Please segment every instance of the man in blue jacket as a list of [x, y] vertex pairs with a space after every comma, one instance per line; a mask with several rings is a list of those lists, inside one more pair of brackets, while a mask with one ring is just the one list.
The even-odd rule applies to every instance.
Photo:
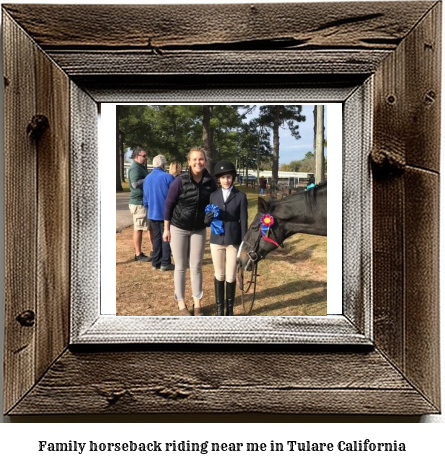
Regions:
[[171, 251], [169, 242], [164, 242], [162, 238], [164, 231], [164, 212], [165, 202], [170, 184], [176, 179], [170, 174], [165, 172], [166, 158], [162, 155], [157, 155], [153, 160], [153, 170], [145, 179], [143, 185], [143, 204], [147, 210], [147, 216], [152, 226], [153, 242], [152, 267], [164, 271], [174, 270], [174, 266], [171, 262]]

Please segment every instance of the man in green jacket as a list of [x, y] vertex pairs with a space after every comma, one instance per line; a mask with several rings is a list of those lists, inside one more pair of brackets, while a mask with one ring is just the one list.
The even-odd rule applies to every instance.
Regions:
[[145, 177], [149, 174], [146, 167], [147, 155], [145, 151], [141, 149], [136, 149], [133, 156], [133, 161], [128, 171], [128, 179], [130, 190], [129, 208], [133, 216], [134, 231], [133, 236], [135, 251], [135, 261], [147, 262], [151, 262], [151, 257], [146, 256], [142, 251], [142, 237], [143, 231], [148, 231], [149, 240], [151, 241], [146, 209], [143, 205], [143, 194], [142, 187]]

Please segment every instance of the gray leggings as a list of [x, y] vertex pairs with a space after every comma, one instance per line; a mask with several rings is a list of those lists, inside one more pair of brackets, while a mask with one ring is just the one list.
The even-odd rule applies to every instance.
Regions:
[[192, 292], [192, 296], [196, 299], [201, 299], [203, 295], [202, 284], [202, 265], [206, 240], [206, 229], [191, 231], [184, 230], [171, 225], [170, 229], [171, 237], [170, 245], [175, 264], [174, 276], [175, 300], [185, 300], [185, 279], [186, 271], [189, 261], [190, 267], [190, 273]]

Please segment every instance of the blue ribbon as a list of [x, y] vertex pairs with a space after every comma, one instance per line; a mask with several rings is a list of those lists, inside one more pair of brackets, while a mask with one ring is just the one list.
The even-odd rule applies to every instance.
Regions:
[[205, 207], [205, 213], [213, 212], [213, 217], [210, 225], [211, 229], [211, 233], [217, 235], [224, 234], [224, 227], [223, 223], [221, 219], [217, 219], [220, 213], [220, 210], [218, 206], [213, 204], [210, 204]]
[[212, 234], [218, 235], [223, 234], [224, 234], [224, 229], [223, 222], [219, 219], [214, 219], [216, 218], [212, 219], [211, 226], [210, 224]]

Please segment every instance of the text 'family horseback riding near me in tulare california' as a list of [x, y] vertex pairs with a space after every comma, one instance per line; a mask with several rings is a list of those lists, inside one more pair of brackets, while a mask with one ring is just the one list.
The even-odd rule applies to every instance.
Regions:
[[[99, 153], [101, 248], [100, 259], [101, 281], [100, 311], [102, 315], [164, 317], [193, 316], [193, 309], [199, 306], [199, 316], [215, 316], [230, 310], [229, 316], [322, 316], [342, 314], [343, 249], [342, 244], [343, 203], [343, 112], [341, 103], [263, 104], [243, 104], [217, 105], [132, 103], [128, 104], [102, 104], [99, 125]], [[203, 247], [196, 259], [195, 225], [189, 232], [191, 239], [180, 246], [186, 261], [178, 256], [175, 233], [166, 253], [165, 236], [160, 243], [158, 228], [177, 227], [178, 213], [165, 224], [164, 208], [170, 197], [179, 196], [197, 184], [190, 156], [191, 148], [204, 149], [203, 169], [215, 183], [214, 192], [221, 192], [221, 203], [211, 225], [196, 227], [201, 233]], [[137, 219], [130, 209], [139, 188], [141, 203], [148, 198], [148, 184], [155, 181], [169, 185], [157, 188], [146, 206], [147, 227], [137, 231]], [[243, 215], [235, 204], [238, 198], [246, 198], [247, 227], [243, 229]], [[205, 215], [204, 208], [210, 209], [210, 201], [201, 206], [205, 194], [197, 188], [200, 201], [196, 215]], [[236, 222], [240, 227], [239, 239], [232, 239], [230, 230]], [[222, 246], [219, 259], [213, 248], [215, 241]], [[140, 180], [134, 180], [135, 170], [144, 169]], [[187, 197], [185, 206], [191, 209], [195, 198]], [[327, 194], [329, 148], [330, 195]], [[115, 171], [115, 178], [109, 175], [111, 165]], [[227, 173], [230, 177], [228, 185], [223, 183]], [[113, 243], [112, 231], [115, 224], [116, 230]], [[223, 228], [215, 232], [217, 223]]]

